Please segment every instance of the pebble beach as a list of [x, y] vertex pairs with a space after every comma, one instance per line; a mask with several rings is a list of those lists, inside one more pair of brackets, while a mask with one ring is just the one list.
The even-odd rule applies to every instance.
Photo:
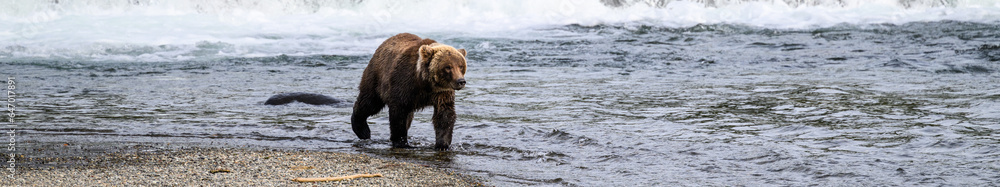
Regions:
[[[418, 164], [374, 158], [366, 155], [332, 152], [277, 150], [264, 150], [241, 148], [186, 148], [177, 150], [149, 152], [114, 153], [97, 156], [43, 157], [29, 159], [27, 163], [36, 163], [20, 169], [13, 179], [0, 181], [0, 186], [61, 186], [65, 185], [80, 186], [482, 186], [479, 179], [445, 170]], [[294, 178], [315, 178], [348, 176], [357, 174], [381, 174], [383, 177], [360, 178], [338, 181], [295, 183]]]

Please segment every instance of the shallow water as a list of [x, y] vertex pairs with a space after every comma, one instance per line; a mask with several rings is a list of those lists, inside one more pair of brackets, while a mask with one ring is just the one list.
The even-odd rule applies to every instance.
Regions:
[[436, 165], [486, 177], [492, 185], [670, 186], [805, 185], [994, 186], [1000, 184], [1000, 50], [1000, 23], [939, 21], [901, 24], [843, 25], [813, 29], [778, 29], [722, 24], [675, 27], [647, 26], [639, 23], [589, 26], [570, 25], [528, 30], [530, 37], [437, 36], [439, 41], [469, 50], [468, 88], [457, 92], [458, 120], [451, 152], [437, 152], [427, 148], [434, 144], [429, 109], [418, 113], [411, 131], [411, 143], [425, 148], [407, 150], [389, 149], [387, 112], [372, 117], [373, 141], [359, 141], [349, 128], [351, 107], [314, 106], [298, 103], [281, 106], [266, 106], [261, 103], [272, 95], [287, 92], [319, 93], [354, 101], [361, 72], [370, 57], [327, 55], [265, 57], [143, 63], [59, 60], [3, 60], [1, 74], [17, 78], [24, 147], [67, 142], [83, 145], [130, 142], [267, 147], [357, 152]]

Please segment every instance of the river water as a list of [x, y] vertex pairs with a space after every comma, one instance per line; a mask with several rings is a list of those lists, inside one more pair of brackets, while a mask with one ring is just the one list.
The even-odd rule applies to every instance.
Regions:
[[[551, 2], [540, 5], [454, 1], [425, 1], [413, 3], [334, 1], [281, 2], [270, 6], [267, 1], [216, 3], [138, 1], [131, 3], [87, 1], [75, 4], [47, 2], [6, 8], [0, 29], [0, 74], [17, 79], [20, 142], [32, 150], [25, 155], [42, 157], [44, 145], [58, 144], [80, 148], [113, 144], [149, 144], [171, 146], [243, 146], [352, 152], [423, 163], [484, 177], [490, 185], [651, 186], [1000, 186], [1000, 21], [1000, 3], [988, 1], [900, 1], [792, 3], [747, 1]], [[398, 32], [410, 32], [469, 51], [468, 87], [456, 93], [457, 124], [451, 152], [433, 151], [432, 109], [416, 113], [409, 141], [419, 149], [390, 149], [387, 112], [371, 117], [373, 141], [359, 141], [350, 129], [351, 106], [315, 106], [299, 103], [272, 107], [261, 104], [271, 95], [288, 92], [318, 93], [354, 101], [361, 73], [378, 43]], [[441, 23], [420, 26], [407, 7], [441, 8], [464, 17], [452, 18], [438, 12], [425, 15]], [[447, 3], [458, 5], [437, 7], [424, 4]]]

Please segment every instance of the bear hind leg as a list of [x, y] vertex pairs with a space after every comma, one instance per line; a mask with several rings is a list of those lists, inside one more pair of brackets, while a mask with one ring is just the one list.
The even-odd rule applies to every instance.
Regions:
[[380, 112], [385, 105], [379, 97], [375, 96], [366, 96], [366, 94], [360, 94], [359, 98], [355, 103], [354, 110], [351, 119], [352, 129], [358, 137], [360, 139], [370, 139], [370, 130], [369, 126], [367, 122], [367, 118]]
[[390, 128], [391, 132], [390, 139], [394, 148], [413, 148], [408, 145], [408, 136], [407, 132], [411, 122], [412, 122], [414, 111], [410, 110], [404, 109], [404, 107], [396, 107], [390, 106], [389, 112], [390, 122]]

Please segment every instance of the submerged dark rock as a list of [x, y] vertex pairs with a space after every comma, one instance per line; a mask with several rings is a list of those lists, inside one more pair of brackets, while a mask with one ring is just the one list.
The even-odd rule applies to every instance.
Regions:
[[955, 50], [956, 53], [961, 54], [977, 54], [983, 59], [990, 61], [1000, 61], [1000, 45], [984, 44], [976, 48], [960, 50]]
[[1000, 61], [1000, 45], [982, 44], [977, 50], [983, 58], [987, 59], [990, 61]]
[[281, 105], [290, 103], [296, 101], [308, 104], [317, 105], [336, 105], [341, 104], [346, 102], [343, 100], [320, 94], [297, 92], [293, 92], [291, 93], [284, 93], [272, 96], [263, 104], [268, 105]]

